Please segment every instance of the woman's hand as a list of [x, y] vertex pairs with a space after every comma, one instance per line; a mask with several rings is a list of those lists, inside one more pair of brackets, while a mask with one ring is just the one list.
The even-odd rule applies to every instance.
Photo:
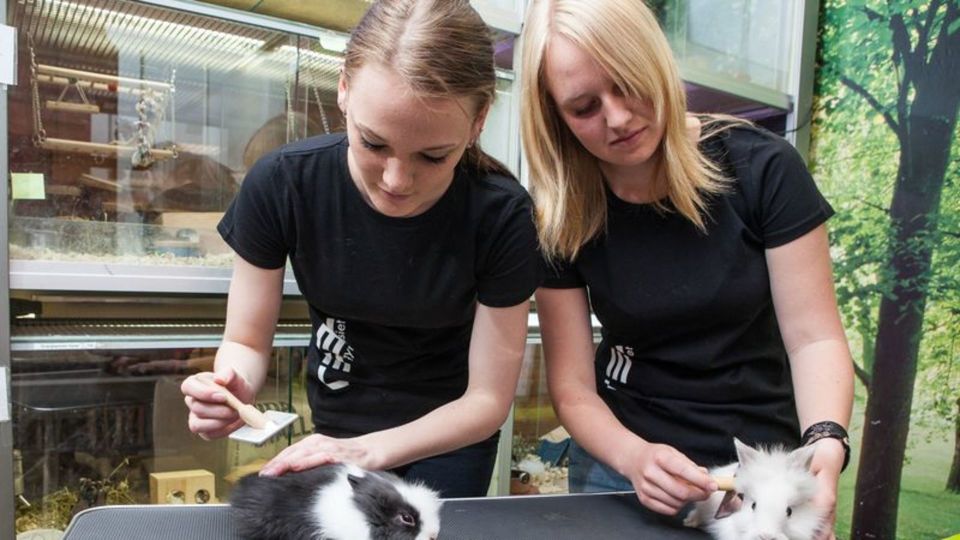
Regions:
[[631, 481], [642, 504], [654, 512], [669, 515], [674, 515], [689, 502], [704, 500], [717, 489], [716, 482], [701, 468], [680, 452], [671, 446], [638, 441], [630, 455], [626, 475]]
[[323, 465], [334, 463], [348, 463], [356, 465], [362, 468], [373, 469], [379, 468], [376, 464], [373, 452], [364, 445], [360, 438], [352, 438], [340, 439], [317, 434], [313, 434], [284, 449], [261, 469], [260, 476], [278, 476], [288, 472], [296, 472], [310, 469]]
[[811, 471], [815, 476], [818, 482], [818, 491], [813, 500], [813, 504], [821, 509], [825, 514], [824, 523], [819, 536], [815, 540], [836, 540], [834, 530], [838, 483], [845, 455], [843, 447], [838, 440], [830, 438], [823, 438], [814, 443], [816, 448], [811, 465]]
[[234, 409], [227, 404], [227, 399], [220, 389], [224, 388], [245, 403], [250, 403], [255, 396], [255, 391], [248, 382], [233, 369], [228, 367], [214, 372], [202, 372], [186, 378], [181, 385], [181, 390], [185, 396], [184, 400], [189, 410], [188, 423], [189, 430], [206, 440], [224, 437], [245, 424]]

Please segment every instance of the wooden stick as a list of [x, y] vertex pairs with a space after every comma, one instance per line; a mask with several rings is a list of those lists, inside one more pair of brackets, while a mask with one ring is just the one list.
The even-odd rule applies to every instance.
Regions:
[[46, 108], [52, 110], [81, 113], [87, 113], [92, 114], [101, 112], [99, 106], [93, 104], [46, 100]]
[[79, 182], [83, 185], [90, 187], [112, 192], [115, 193], [119, 193], [124, 188], [118, 183], [111, 180], [102, 178], [86, 173], [82, 173], [79, 178]]
[[47, 185], [46, 192], [48, 195], [74, 197], [78, 197], [82, 195], [82, 190], [76, 186], [62, 185]]
[[104, 211], [116, 213], [117, 212], [133, 213], [134, 212], [143, 212], [146, 208], [143, 204], [137, 203], [129, 203], [121, 201], [102, 201], [101, 206]]
[[[50, 150], [84, 153], [92, 155], [103, 154], [113, 154], [120, 155], [133, 153], [136, 147], [105, 143], [97, 143], [75, 140], [51, 138], [46, 138], [41, 143], [42, 148]], [[163, 159], [173, 158], [174, 152], [170, 150], [156, 149], [150, 149], [150, 153], [151, 157], [158, 160]]]
[[37, 65], [37, 73], [42, 74], [72, 78], [86, 81], [110, 84], [121, 84], [135, 86], [144, 86], [162, 90], [166, 90], [170, 88], [170, 84], [162, 82], [122, 77], [111, 75], [77, 70], [41, 64]]
[[736, 489], [734, 483], [734, 477], [730, 476], [714, 476], [713, 479], [718, 485], [718, 491], [735, 491]]
[[67, 78], [48, 75], [38, 74], [36, 78], [38, 82], [46, 84], [54, 84], [62, 86], [76, 85], [78, 87], [114, 93], [128, 93], [137, 95], [143, 93], [143, 89], [126, 86], [118, 86], [114, 84], [97, 83], [89, 81], [82, 81], [78, 80], [74, 82]]
[[235, 409], [246, 424], [256, 429], [263, 429], [270, 420], [264, 414], [251, 404], [246, 404], [241, 401], [228, 390], [224, 387], [221, 387], [216, 390], [223, 394], [226, 398], [228, 405]]

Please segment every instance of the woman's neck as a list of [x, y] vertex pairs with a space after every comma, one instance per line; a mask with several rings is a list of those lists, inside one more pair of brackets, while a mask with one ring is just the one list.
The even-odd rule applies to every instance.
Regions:
[[657, 180], [663, 173], [660, 163], [660, 155], [658, 153], [642, 163], [630, 166], [618, 166], [605, 163], [600, 163], [601, 170], [610, 189], [618, 198], [627, 202], [637, 204], [651, 203], [665, 198], [667, 195], [665, 182]]

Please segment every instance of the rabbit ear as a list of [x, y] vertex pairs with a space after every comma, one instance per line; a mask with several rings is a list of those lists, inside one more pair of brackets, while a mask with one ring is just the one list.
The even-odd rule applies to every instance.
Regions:
[[741, 466], [746, 466], [751, 462], [759, 455], [759, 451], [741, 442], [738, 438], [734, 438], [734, 443], [738, 457], [738, 460]]
[[728, 491], [725, 494], [715, 514], [714, 518], [718, 520], [725, 518], [739, 511], [742, 505], [743, 499], [743, 495], [734, 491]]
[[815, 451], [815, 447], [812, 445], [808, 446], [802, 446], [792, 451], [789, 455], [790, 462], [794, 465], [805, 470], [809, 470]]
[[347, 479], [352, 489], [355, 490], [363, 479], [363, 477], [351, 474], [347, 474]]

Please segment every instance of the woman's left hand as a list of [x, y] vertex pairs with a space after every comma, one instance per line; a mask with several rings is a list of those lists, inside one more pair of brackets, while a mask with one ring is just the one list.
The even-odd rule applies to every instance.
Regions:
[[813, 504], [820, 508], [824, 513], [824, 520], [820, 535], [814, 540], [836, 540], [834, 529], [836, 514], [836, 510], [838, 483], [844, 459], [844, 450], [840, 442], [835, 439], [825, 438], [814, 443], [816, 450], [811, 465], [811, 471], [817, 479], [819, 488], [813, 500]]
[[363, 445], [359, 439], [352, 438], [340, 439], [317, 434], [313, 434], [284, 449], [260, 470], [260, 476], [279, 476], [288, 472], [297, 472], [332, 463], [348, 463], [356, 465], [362, 468], [376, 468], [373, 464], [373, 456], [371, 451]]

